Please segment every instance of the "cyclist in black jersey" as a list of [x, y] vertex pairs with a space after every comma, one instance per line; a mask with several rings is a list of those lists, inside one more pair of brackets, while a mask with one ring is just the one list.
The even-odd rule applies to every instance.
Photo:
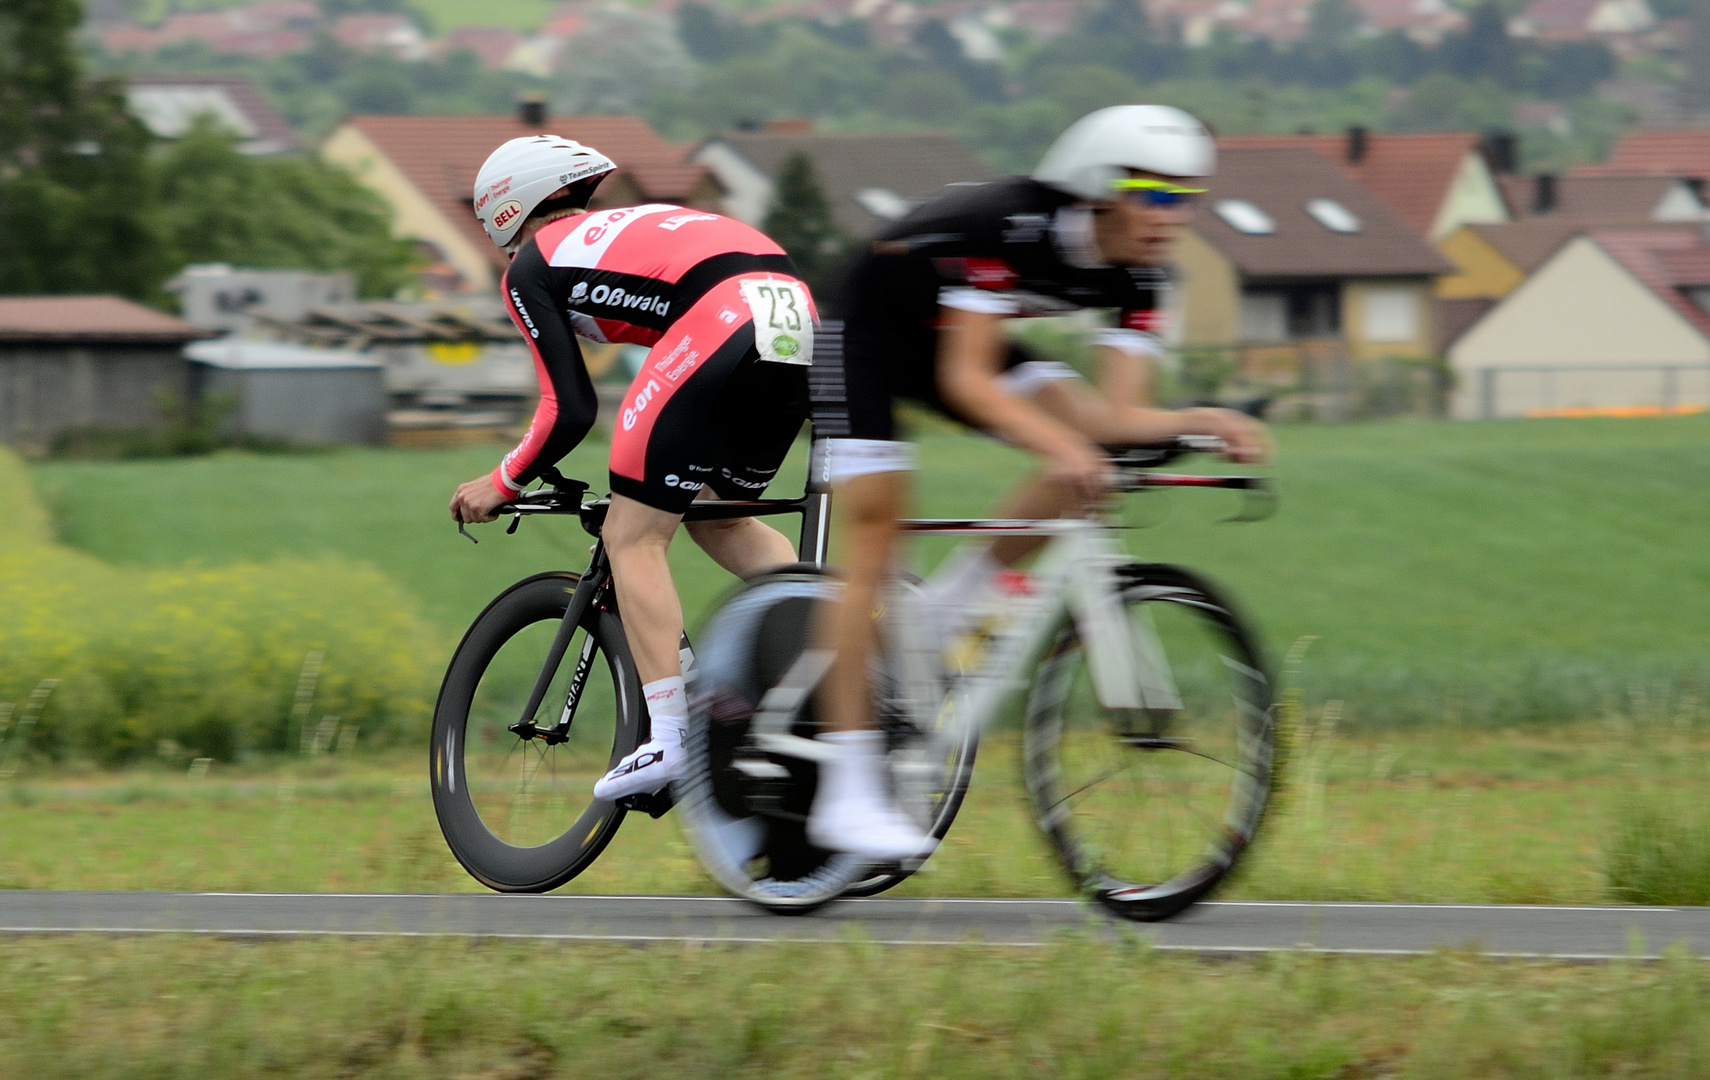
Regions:
[[[849, 273], [835, 305], [845, 320], [844, 357], [850, 431], [827, 446], [845, 553], [845, 597], [825, 630], [839, 654], [821, 691], [824, 738], [837, 746], [825, 763], [807, 830], [819, 846], [886, 859], [925, 855], [934, 842], [884, 795], [882, 777], [883, 736], [872, 728], [866, 657], [872, 646], [871, 611], [886, 572], [913, 448], [897, 440], [891, 408], [895, 398], [914, 398], [972, 427], [1034, 452], [1046, 462], [1040, 473], [1011, 498], [1001, 517], [1045, 518], [1078, 512], [1105, 494], [1107, 464], [1098, 444], [1141, 443], [1189, 433], [1218, 436], [1233, 460], [1254, 461], [1269, 453], [1263, 428], [1243, 414], [1221, 409], [1158, 410], [1137, 405], [1140, 374], [1162, 349], [1159, 335], [1170, 245], [1216, 159], [1211, 136], [1197, 120], [1175, 108], [1141, 105], [1102, 109], [1077, 122], [1055, 143], [1034, 175], [953, 188], [880, 233]], [[1061, 314], [1087, 308], [1115, 309], [1115, 323], [1097, 335], [1116, 394], [1094, 393], [1066, 366], [1037, 360], [1005, 339], [1001, 324], [1008, 318]], [[933, 577], [941, 596], [952, 599], [973, 591], [1038, 546], [1034, 539], [1017, 536], [968, 553]]]

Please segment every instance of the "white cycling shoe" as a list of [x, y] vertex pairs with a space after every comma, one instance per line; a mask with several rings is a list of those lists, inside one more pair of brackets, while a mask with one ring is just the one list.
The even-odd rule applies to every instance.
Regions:
[[615, 800], [633, 795], [652, 794], [664, 789], [673, 778], [681, 755], [680, 744], [656, 738], [643, 744], [626, 757], [595, 784], [593, 792], [596, 799]]
[[885, 793], [882, 775], [882, 734], [875, 732], [841, 733], [822, 739], [836, 747], [836, 753], [821, 763], [818, 788], [806, 828], [808, 840], [817, 847], [883, 862], [914, 861], [929, 856], [937, 845], [937, 840], [920, 829]]

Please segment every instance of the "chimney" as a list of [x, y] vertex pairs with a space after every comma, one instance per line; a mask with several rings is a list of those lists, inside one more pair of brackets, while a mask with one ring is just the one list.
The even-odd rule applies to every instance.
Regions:
[[517, 98], [517, 115], [520, 122], [527, 127], [538, 129], [545, 127], [547, 116], [547, 105], [544, 95], [537, 93], [528, 93]]
[[1491, 171], [1498, 175], [1511, 175], [1516, 172], [1518, 163], [1518, 140], [1513, 132], [1500, 129], [1494, 129], [1484, 133], [1480, 139], [1479, 150]]
[[1368, 148], [1369, 131], [1365, 126], [1351, 126], [1346, 129], [1346, 146], [1345, 150], [1346, 160], [1349, 164], [1359, 164], [1365, 158]]
[[1556, 209], [1558, 202], [1558, 178], [1556, 174], [1548, 173], [1539, 173], [1534, 178], [1534, 194], [1532, 210], [1533, 215], [1540, 216], [1550, 214]]

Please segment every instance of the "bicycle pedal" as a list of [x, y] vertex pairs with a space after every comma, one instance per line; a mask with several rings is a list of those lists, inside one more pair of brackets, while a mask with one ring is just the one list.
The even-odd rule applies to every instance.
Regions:
[[615, 805], [626, 811], [647, 813], [653, 819], [659, 819], [672, 809], [676, 802], [668, 786], [658, 792], [625, 796], [615, 801]]

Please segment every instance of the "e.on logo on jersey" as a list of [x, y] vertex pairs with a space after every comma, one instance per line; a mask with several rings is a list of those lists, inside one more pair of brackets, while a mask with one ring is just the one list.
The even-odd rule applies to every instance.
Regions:
[[653, 398], [662, 389], [656, 379], [649, 379], [647, 385], [637, 393], [631, 406], [625, 409], [622, 415], [622, 428], [627, 431], [633, 429], [638, 417], [647, 407]]
[[517, 217], [521, 214], [522, 208], [519, 201], [513, 199], [507, 201], [496, 208], [493, 215], [493, 225], [496, 230], [503, 231]]

